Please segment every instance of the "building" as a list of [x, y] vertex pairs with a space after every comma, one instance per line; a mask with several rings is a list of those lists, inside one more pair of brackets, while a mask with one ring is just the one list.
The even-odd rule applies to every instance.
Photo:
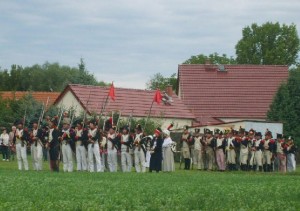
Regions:
[[192, 125], [204, 126], [243, 121], [243, 120], [258, 121], [267, 121], [267, 112], [274, 96], [281, 83], [285, 82], [288, 77], [288, 67], [281, 65], [213, 65], [209, 64], [189, 65], [184, 64], [178, 66], [178, 96], [183, 102], [192, 112], [196, 118]]
[[[63, 91], [56, 100], [54, 104], [67, 110], [73, 107], [76, 111], [76, 117], [86, 111], [88, 115], [95, 113], [100, 114], [101, 110], [108, 95], [109, 87], [91, 86], [87, 85], [69, 84]], [[124, 88], [115, 88], [115, 101], [109, 99], [104, 113], [113, 112], [121, 112], [123, 118], [128, 118], [131, 114], [135, 118], [146, 118], [147, 116], [154, 97], [155, 91], [151, 90], [144, 90]], [[166, 128], [170, 123], [174, 123], [174, 128], [181, 128], [185, 125], [191, 125], [195, 118], [195, 117], [183, 103], [181, 99], [176, 96], [169, 87], [167, 91], [169, 96], [172, 96], [173, 102], [171, 105], [158, 104], [154, 103], [151, 112], [151, 118], [161, 122], [162, 128]]]
[[15, 99], [17, 100], [29, 94], [37, 101], [41, 103], [46, 103], [49, 96], [49, 99], [48, 106], [52, 105], [60, 94], [60, 92], [39, 92], [31, 91], [33, 92], [23, 91], [2, 91], [1, 90], [0, 95], [2, 98], [3, 99]]

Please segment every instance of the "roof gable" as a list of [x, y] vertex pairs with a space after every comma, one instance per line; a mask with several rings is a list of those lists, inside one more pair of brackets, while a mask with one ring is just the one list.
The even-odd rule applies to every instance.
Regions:
[[180, 96], [183, 101], [192, 111], [201, 124], [207, 124], [207, 119], [222, 117], [239, 118], [239, 117], [248, 118], [266, 118], [266, 114], [274, 96], [280, 84], [288, 78], [288, 66], [266, 65], [224, 65], [226, 71], [219, 71], [218, 65], [179, 65], [178, 72]]
[[[119, 88], [115, 87], [115, 101], [109, 99], [105, 110], [110, 112], [111, 111], [121, 111], [123, 116], [129, 116], [132, 111], [134, 117], [146, 117], [154, 97], [155, 91], [151, 90], [144, 90], [124, 88]], [[87, 108], [88, 112], [91, 113], [93, 112], [100, 113], [102, 107], [105, 101], [109, 91], [109, 87], [91, 86], [87, 85], [69, 84], [57, 99], [55, 103], [56, 105], [58, 103], [67, 91], [71, 91], [82, 106], [83, 108]], [[170, 105], [163, 105], [163, 102], [159, 105], [154, 103], [151, 113], [152, 117], [182, 118], [185, 119], [194, 119], [195, 117], [177, 96], [173, 95], [172, 97], [174, 102]]]

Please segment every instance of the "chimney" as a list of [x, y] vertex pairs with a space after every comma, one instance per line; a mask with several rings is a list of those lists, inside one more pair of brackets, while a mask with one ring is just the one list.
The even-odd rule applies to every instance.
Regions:
[[166, 86], [166, 92], [168, 96], [172, 97], [173, 93], [172, 84], [171, 86], [170, 84]]

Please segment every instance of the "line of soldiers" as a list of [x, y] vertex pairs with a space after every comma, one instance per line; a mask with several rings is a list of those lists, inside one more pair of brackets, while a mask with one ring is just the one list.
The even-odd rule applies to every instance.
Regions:
[[103, 128], [97, 126], [98, 120], [94, 119], [85, 122], [78, 120], [71, 124], [71, 120], [65, 113], [62, 122], [62, 127], [58, 128], [59, 122], [59, 117], [50, 118], [46, 118], [46, 124], [39, 128], [38, 124], [38, 120], [31, 121], [32, 129], [23, 128], [23, 120], [16, 123], [17, 128], [14, 133], [13, 144], [16, 148], [17, 157], [19, 170], [25, 169], [29, 169], [27, 158], [27, 149], [30, 148], [31, 152], [33, 169], [38, 171], [42, 170], [43, 148], [47, 149], [50, 162], [50, 169], [55, 172], [59, 172], [59, 162], [62, 161], [64, 172], [72, 172], [74, 168], [74, 156], [76, 159], [77, 167], [77, 171], [103, 172], [106, 170], [110, 172], [116, 172], [118, 168], [125, 172], [131, 172], [132, 167], [135, 167], [136, 172], [146, 172], [146, 168], [159, 172], [162, 168], [162, 145], [163, 141], [162, 132], [159, 128], [155, 131], [154, 136], [146, 136], [143, 132], [141, 125], [137, 125], [135, 129], [130, 129], [128, 125], [117, 131], [117, 127], [112, 125], [112, 117], [107, 120]]
[[181, 149], [181, 156], [184, 160], [185, 168], [187, 170], [191, 169], [191, 163], [197, 167], [197, 169], [201, 170], [205, 169], [210, 171], [216, 169], [220, 171], [224, 171], [227, 169], [230, 171], [239, 169], [243, 171], [263, 171], [268, 172], [273, 171], [277, 168], [280, 172], [295, 171], [296, 167], [296, 163], [295, 154], [297, 149], [291, 136], [287, 139], [281, 134], [277, 134], [277, 139], [273, 139], [271, 131], [267, 130], [265, 133], [265, 137], [263, 140], [261, 132], [254, 131], [253, 129], [246, 131], [242, 128], [238, 131], [233, 130], [231, 129], [223, 131], [216, 129], [214, 132], [208, 129], [204, 129], [204, 134], [200, 134], [200, 130], [196, 129], [192, 135], [189, 131], [186, 126], [181, 137], [182, 148]]

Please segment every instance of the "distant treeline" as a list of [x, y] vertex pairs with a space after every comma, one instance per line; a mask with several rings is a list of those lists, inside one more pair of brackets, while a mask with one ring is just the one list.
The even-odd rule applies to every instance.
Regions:
[[97, 81], [94, 75], [87, 71], [84, 63], [82, 58], [77, 67], [71, 67], [57, 63], [49, 63], [47, 62], [42, 65], [37, 64], [29, 67], [24, 67], [17, 65], [12, 65], [10, 70], [0, 68], [0, 91], [62, 91], [66, 86], [66, 85], [71, 83], [74, 84], [97, 85], [103, 86], [108, 85], [102, 81]]

